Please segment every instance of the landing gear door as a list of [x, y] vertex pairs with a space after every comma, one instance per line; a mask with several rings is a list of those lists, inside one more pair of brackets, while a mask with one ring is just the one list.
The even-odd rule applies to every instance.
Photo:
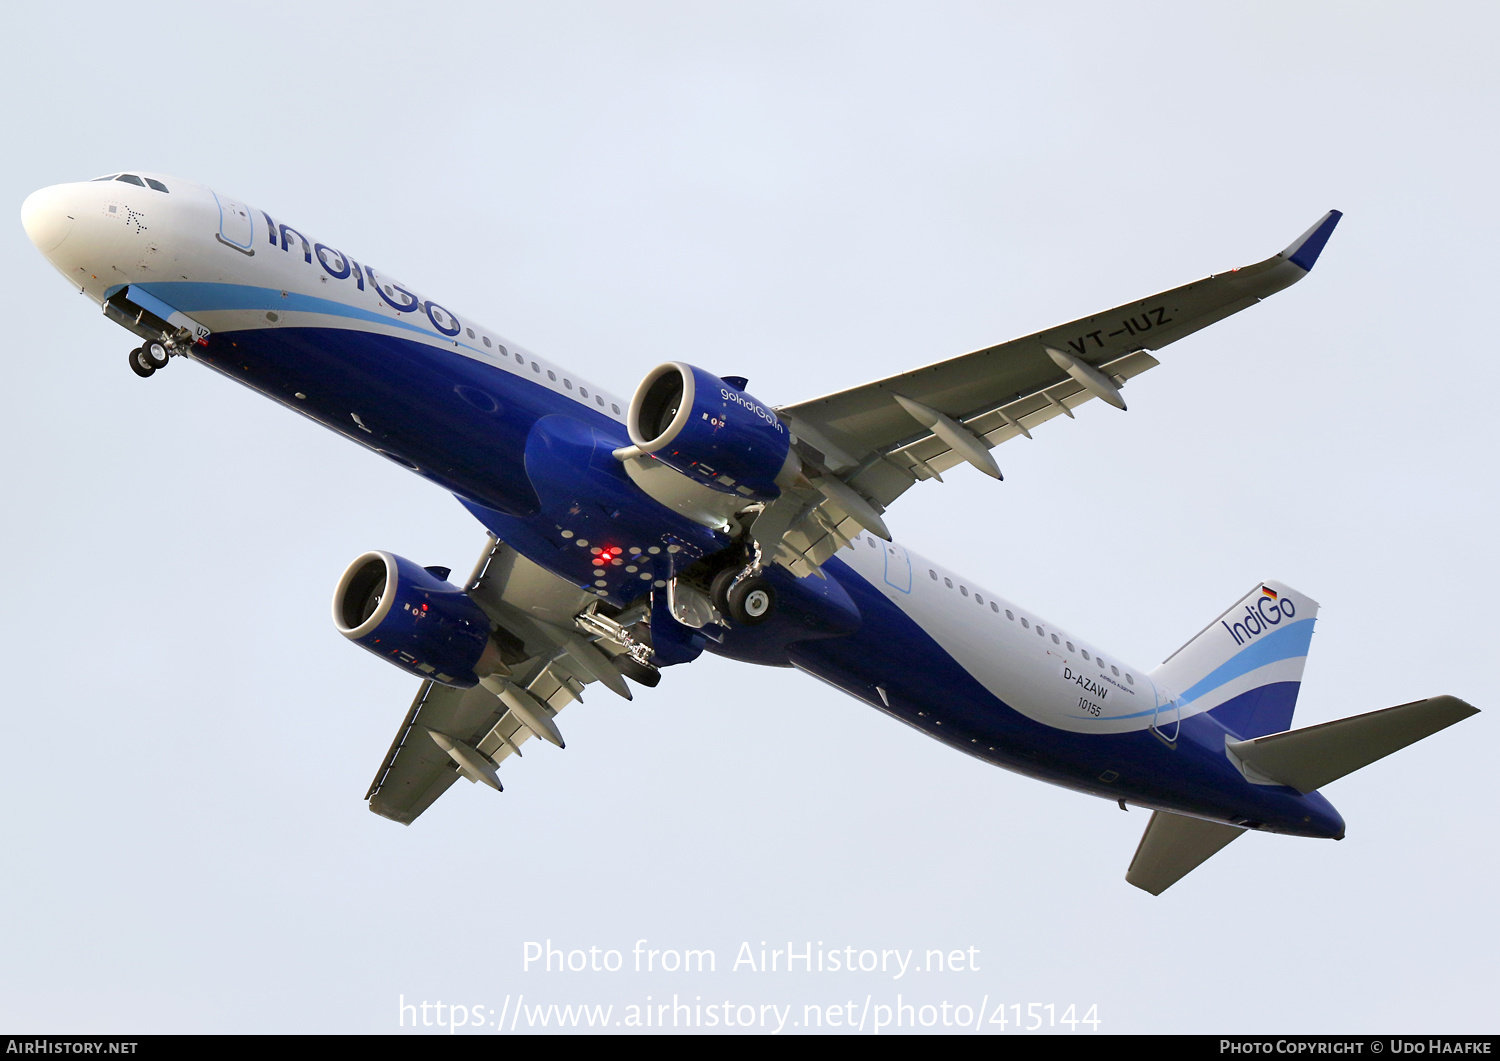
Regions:
[[219, 209], [219, 230], [215, 237], [222, 243], [248, 256], [254, 255], [254, 224], [252, 212], [246, 205], [214, 193]]
[[910, 594], [912, 587], [912, 573], [909, 555], [903, 547], [894, 543], [887, 542], [883, 544], [885, 555], [885, 581], [888, 586], [901, 592]]

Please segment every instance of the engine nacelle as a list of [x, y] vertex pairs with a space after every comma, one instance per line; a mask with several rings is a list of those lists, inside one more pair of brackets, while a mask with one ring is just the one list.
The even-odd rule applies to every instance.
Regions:
[[646, 376], [631, 401], [627, 425], [632, 443], [643, 453], [651, 455], [670, 468], [714, 490], [743, 497], [747, 502], [773, 500], [801, 471], [800, 461], [792, 450], [790, 432], [770, 408], [711, 373], [684, 363], [674, 362], [661, 365]]
[[416, 676], [459, 688], [470, 688], [501, 666], [498, 650], [491, 641], [491, 621], [466, 593], [413, 562], [384, 551], [370, 551], [355, 560], [340, 579], [333, 602], [333, 619], [340, 634]]

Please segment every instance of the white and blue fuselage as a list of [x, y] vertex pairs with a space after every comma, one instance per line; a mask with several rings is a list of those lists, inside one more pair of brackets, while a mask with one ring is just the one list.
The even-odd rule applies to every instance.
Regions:
[[[610, 454], [629, 445], [625, 399], [555, 364], [282, 218], [176, 178], [138, 172], [45, 188], [27, 199], [22, 216], [30, 238], [67, 279], [127, 328], [150, 316], [194, 335], [179, 351], [421, 475], [457, 497], [495, 536], [546, 570], [622, 609], [663, 588], [683, 564], [729, 546], [729, 537], [668, 508], [641, 491]], [[1307, 836], [1341, 837], [1344, 821], [1323, 796], [1248, 778], [1225, 744], [1289, 723], [1318, 605], [1283, 585], [1265, 583], [1155, 672], [1134, 667], [955, 573], [866, 532], [822, 566], [826, 580], [775, 569], [780, 603], [770, 622], [699, 637], [700, 648], [751, 663], [798, 667], [951, 746], [996, 765], [1101, 797], [1234, 825]]]

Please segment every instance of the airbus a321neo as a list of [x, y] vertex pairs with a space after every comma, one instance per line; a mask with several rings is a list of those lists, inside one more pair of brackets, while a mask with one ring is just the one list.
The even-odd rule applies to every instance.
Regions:
[[483, 552], [466, 578], [380, 550], [358, 556], [338, 581], [332, 612], [338, 632], [421, 682], [366, 796], [375, 813], [409, 824], [461, 777], [501, 791], [499, 767], [533, 737], [563, 747], [557, 716], [594, 681], [625, 697], [706, 651], [751, 663], [798, 667], [958, 750], [1007, 769], [1152, 812], [1126, 880], [1157, 894], [1247, 830], [1340, 839], [1346, 827], [1321, 787], [1476, 711], [1446, 695], [1298, 730], [1290, 725], [1319, 604], [1282, 582], [1258, 582], [1155, 669], [1141, 669], [892, 540], [885, 513], [910, 488], [964, 462], [999, 480], [992, 450], [1096, 399], [1123, 410], [1122, 385], [1158, 364], [1155, 352], [1300, 280], [1310, 271], [1341, 217], [1333, 210], [1276, 256], [986, 349], [817, 398], [773, 406], [747, 393], [747, 381], [676, 360], [651, 369], [627, 401], [272, 214], [188, 181], [134, 170], [41, 189], [23, 204], [26, 234], [59, 272], [137, 339], [129, 368], [146, 378], [177, 360], [198, 361], [450, 491], [489, 533]]

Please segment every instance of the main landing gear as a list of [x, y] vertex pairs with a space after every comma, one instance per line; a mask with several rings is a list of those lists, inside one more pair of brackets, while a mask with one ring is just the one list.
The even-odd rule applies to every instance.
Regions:
[[166, 366], [171, 352], [164, 342], [157, 340], [151, 340], [130, 352], [129, 363], [132, 370], [142, 378], [150, 377], [156, 371]]
[[755, 625], [766, 621], [775, 610], [776, 596], [774, 588], [760, 573], [758, 565], [748, 569], [732, 566], [720, 571], [711, 583], [711, 598], [721, 614], [737, 625]]

